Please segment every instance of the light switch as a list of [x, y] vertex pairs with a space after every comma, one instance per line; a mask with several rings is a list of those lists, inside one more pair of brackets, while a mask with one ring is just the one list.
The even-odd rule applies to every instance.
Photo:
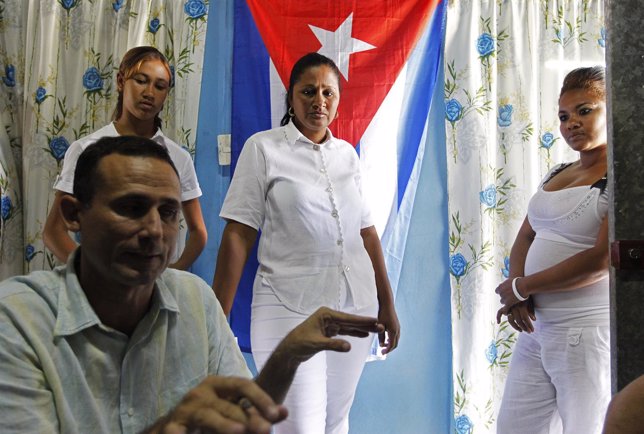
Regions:
[[231, 135], [229, 134], [217, 135], [218, 149], [218, 158], [219, 164], [223, 166], [231, 164]]

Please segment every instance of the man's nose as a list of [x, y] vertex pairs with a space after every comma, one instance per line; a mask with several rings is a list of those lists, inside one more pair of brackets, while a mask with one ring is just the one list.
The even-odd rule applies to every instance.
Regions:
[[162, 234], [162, 222], [161, 217], [159, 213], [156, 209], [152, 209], [142, 219], [142, 228], [141, 233], [151, 238], [160, 238]]

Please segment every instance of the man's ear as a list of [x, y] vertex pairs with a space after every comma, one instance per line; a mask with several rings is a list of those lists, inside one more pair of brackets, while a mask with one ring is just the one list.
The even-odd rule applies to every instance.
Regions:
[[80, 213], [83, 206], [73, 195], [65, 194], [60, 199], [60, 212], [66, 227], [68, 231], [79, 232], [81, 228], [80, 219]]

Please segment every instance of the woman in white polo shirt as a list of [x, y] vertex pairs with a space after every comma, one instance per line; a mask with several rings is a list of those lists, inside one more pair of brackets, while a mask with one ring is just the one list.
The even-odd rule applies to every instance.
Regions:
[[[256, 364], [260, 368], [281, 338], [321, 305], [361, 315], [376, 315], [386, 328], [389, 340], [382, 335], [379, 340], [385, 354], [397, 346], [400, 330], [378, 236], [362, 196], [358, 155], [350, 144], [333, 136], [328, 126], [336, 118], [340, 94], [340, 72], [331, 60], [317, 53], [310, 53], [298, 60], [292, 69], [287, 97], [287, 110], [280, 127], [252, 135], [245, 144], [220, 215], [227, 220], [218, 257], [213, 287], [225, 311], [229, 314], [245, 261], [261, 228], [258, 257], [260, 263], [254, 283], [251, 319], [251, 343]], [[352, 349], [348, 354], [324, 353], [301, 365], [285, 402], [290, 416], [275, 428], [275, 433], [348, 433], [348, 415], [358, 381], [369, 352], [370, 342], [356, 340], [351, 341]]]
[[172, 77], [169, 64], [161, 52], [150, 46], [141, 46], [130, 49], [124, 56], [119, 67], [117, 78], [118, 100], [113, 117], [114, 121], [89, 135], [72, 143], [65, 153], [62, 171], [54, 186], [56, 193], [43, 232], [43, 239], [46, 247], [62, 262], [66, 262], [69, 255], [77, 246], [70, 236], [58, 211], [60, 199], [64, 194], [72, 194], [74, 175], [77, 160], [82, 151], [102, 137], [109, 136], [129, 135], [150, 138], [167, 149], [179, 173], [182, 191], [182, 211], [188, 231], [188, 237], [183, 248], [183, 240], [179, 240], [180, 245], [173, 256], [171, 267], [181, 269], [187, 269], [199, 255], [207, 242], [207, 233], [198, 199], [201, 193], [192, 160], [188, 152], [162, 133], [159, 115], [170, 89]]

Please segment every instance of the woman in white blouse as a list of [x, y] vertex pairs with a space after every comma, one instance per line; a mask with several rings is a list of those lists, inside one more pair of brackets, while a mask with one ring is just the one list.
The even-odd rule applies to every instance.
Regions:
[[[251, 320], [251, 343], [256, 364], [259, 370], [277, 343], [292, 329], [321, 305], [357, 314], [378, 316], [379, 322], [385, 325], [388, 339], [383, 334], [379, 338], [385, 354], [397, 347], [400, 330], [378, 236], [361, 193], [359, 158], [351, 144], [334, 137], [328, 127], [336, 117], [340, 96], [340, 73], [333, 61], [317, 53], [309, 53], [297, 61], [292, 70], [287, 97], [287, 112], [278, 128], [254, 134], [245, 144], [220, 215], [227, 220], [218, 256], [213, 288], [225, 312], [229, 313], [247, 256], [261, 228], [258, 256], [259, 264], [254, 284]], [[360, 375], [369, 352], [370, 342], [355, 339], [348, 354], [322, 353], [301, 365], [285, 402], [289, 412], [288, 419], [276, 427], [275, 433], [347, 433], [349, 411]]]

